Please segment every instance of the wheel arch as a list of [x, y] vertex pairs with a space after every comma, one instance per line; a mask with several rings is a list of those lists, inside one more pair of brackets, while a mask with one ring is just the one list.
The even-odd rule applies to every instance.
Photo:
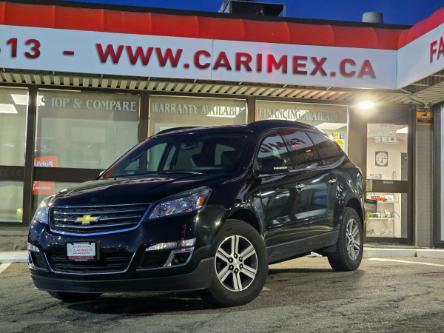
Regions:
[[360, 202], [357, 198], [353, 197], [349, 199], [346, 204], [345, 207], [354, 209], [357, 213], [359, 216], [361, 220], [361, 223], [364, 223], [364, 212], [362, 206]]
[[245, 208], [240, 208], [230, 212], [225, 218], [225, 220], [228, 219], [233, 219], [240, 220], [249, 224], [258, 231], [260, 235], [263, 235], [263, 228], [257, 216], [251, 211]]

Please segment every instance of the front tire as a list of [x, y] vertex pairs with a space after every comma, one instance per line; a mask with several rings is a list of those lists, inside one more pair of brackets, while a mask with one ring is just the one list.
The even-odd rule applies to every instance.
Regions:
[[59, 292], [48, 292], [51, 296], [64, 302], [69, 303], [88, 301], [89, 301], [93, 300], [97, 298], [102, 294], [98, 293], [79, 293]]
[[257, 297], [261, 291], [265, 283], [268, 272], [268, 266], [265, 246], [263, 240], [257, 231], [250, 225], [245, 222], [237, 220], [227, 220], [216, 237], [212, 250], [214, 260], [210, 275], [211, 283], [211, 287], [202, 294], [203, 299], [213, 304], [226, 307], [242, 305], [248, 303]]
[[328, 259], [331, 266], [335, 271], [351, 271], [355, 270], [359, 267], [362, 260], [363, 252], [363, 225], [360, 217], [354, 209], [348, 207], [345, 208], [339, 231], [338, 241], [337, 242], [335, 251], [328, 254]]

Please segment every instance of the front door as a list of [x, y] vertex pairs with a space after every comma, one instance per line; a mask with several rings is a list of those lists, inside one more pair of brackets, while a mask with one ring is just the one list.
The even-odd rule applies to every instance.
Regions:
[[401, 117], [396, 121], [388, 122], [372, 122], [367, 124], [367, 149], [366, 176], [367, 180], [366, 187], [366, 235], [367, 241], [384, 241], [400, 243], [406, 243], [411, 239], [409, 203], [411, 199], [409, 192], [410, 156], [409, 129], [408, 115]]
[[331, 231], [331, 227], [333, 224], [333, 203], [332, 196], [335, 192], [336, 183], [334, 177], [321, 156], [318, 148], [320, 145], [319, 139], [315, 133], [292, 129], [286, 129], [280, 131], [287, 145], [290, 155], [290, 170], [294, 175], [298, 188], [296, 195], [296, 200], [294, 205], [293, 224], [298, 228], [299, 238], [305, 238], [319, 235], [327, 231]]
[[[265, 222], [265, 240], [267, 246], [271, 246], [291, 240], [293, 239], [287, 232], [293, 222], [293, 205], [296, 199], [295, 196], [297, 191], [295, 178], [289, 171], [287, 165], [289, 160], [288, 151], [281, 135], [277, 131], [267, 135], [262, 141], [256, 159], [256, 166], [260, 173], [267, 169], [272, 172], [259, 175], [257, 187], [254, 191], [255, 200], [261, 208], [262, 213], [262, 217]], [[274, 170], [267, 165], [273, 166], [277, 166], [278, 170]]]

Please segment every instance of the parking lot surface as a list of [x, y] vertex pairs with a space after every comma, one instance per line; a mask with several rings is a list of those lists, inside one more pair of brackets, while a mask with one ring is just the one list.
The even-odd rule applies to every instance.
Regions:
[[141, 294], [106, 294], [94, 301], [70, 304], [65, 304], [34, 288], [25, 264], [0, 265], [0, 332], [132, 332], [347, 332], [444, 332], [444, 260], [419, 258], [385, 259], [365, 259], [359, 271], [354, 272], [338, 273], [331, 270], [326, 259], [318, 257], [306, 257], [271, 266], [266, 286], [258, 298], [246, 306], [225, 309], [211, 307], [192, 294], [171, 294], [163, 295]]

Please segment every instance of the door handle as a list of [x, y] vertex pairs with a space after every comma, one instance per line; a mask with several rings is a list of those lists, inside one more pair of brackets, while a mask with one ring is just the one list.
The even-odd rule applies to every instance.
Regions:
[[335, 178], [330, 178], [328, 181], [329, 184], [335, 184], [337, 181], [337, 179]]
[[300, 191], [306, 186], [303, 184], [297, 184], [296, 187], [297, 190]]

